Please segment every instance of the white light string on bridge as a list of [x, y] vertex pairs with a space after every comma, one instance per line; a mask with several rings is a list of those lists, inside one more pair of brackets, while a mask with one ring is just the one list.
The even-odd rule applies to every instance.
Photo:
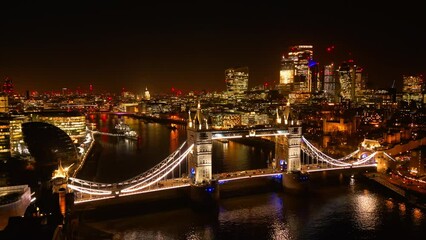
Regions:
[[306, 138], [302, 137], [302, 140], [306, 145], [309, 149], [310, 150], [316, 154], [316, 155], [320, 156], [325, 160], [323, 161], [327, 161], [327, 160], [336, 164], [339, 164], [348, 165], [348, 163], [340, 161], [341, 160], [335, 159], [327, 155], [322, 152], [312, 144], [308, 141], [307, 140]]
[[[193, 146], [194, 147], [193, 143], [183, 154], [176, 159], [173, 163], [158, 174], [156, 175], [157, 179], [153, 179], [154, 175], [151, 177], [143, 182], [138, 183], [134, 185], [121, 190], [121, 192], [132, 192], [137, 191], [150, 186], [161, 180], [177, 167], [186, 157], [192, 150]], [[154, 180], [147, 183], [148, 184], [142, 185], [143, 184], [152, 179]]]
[[112, 193], [112, 191], [102, 190], [97, 189], [93, 189], [77, 186], [72, 184], [68, 184], [67, 187], [76, 191], [88, 194], [95, 195], [111, 195]]
[[[336, 159], [332, 158], [327, 155], [323, 153], [309, 142], [307, 139], [302, 136], [302, 140], [306, 145], [310, 151], [318, 157], [318, 160], [328, 163], [332, 165], [342, 167], [362, 164], [370, 160], [375, 156], [377, 152], [375, 152], [372, 154], [355, 162], [351, 163], [342, 162], [342, 160], [350, 159], [352, 157], [357, 153], [359, 152], [359, 150], [355, 151], [348, 155], [342, 158]], [[309, 156], [309, 152], [305, 151], [305, 154], [306, 152]]]
[[[310, 151], [318, 157], [318, 160], [331, 164], [331, 165], [343, 167], [345, 166], [349, 166], [352, 164], [339, 161], [336, 159], [330, 157], [323, 153], [309, 142], [302, 136], [302, 140], [306, 145]], [[309, 152], [305, 152], [308, 154], [309, 154]]]
[[375, 152], [373, 153], [368, 156], [353, 163], [353, 165], [358, 165], [363, 164], [372, 159], [377, 153], [378, 152]]
[[[170, 161], [172, 161], [177, 156], [184, 146], [185, 146], [186, 142], [184, 142], [178, 149], [171, 154], [165, 159], [152, 168], [147, 171], [132, 178], [115, 184], [118, 186], [128, 185], [133, 183], [137, 183], [149, 177], [157, 174], [163, 167], [168, 165]], [[91, 188], [106, 189], [110, 189], [111, 191], [114, 186], [110, 183], [102, 183], [89, 181], [76, 178], [69, 178], [72, 184], [77, 183], [83, 186], [87, 186]]]
[[[164, 166], [161, 168], [159, 168], [159, 171], [151, 176], [147, 176], [147, 178], [142, 179], [143, 181], [137, 183], [126, 188], [127, 192], [131, 192], [139, 190], [143, 188], [148, 187], [155, 183], [159, 181], [163, 178], [178, 166], [187, 155], [193, 148], [194, 144], [192, 144], [180, 157], [176, 159], [168, 166]], [[70, 188], [76, 191], [93, 195], [107, 195], [111, 194], [116, 191], [121, 190], [119, 189], [103, 190], [95, 188], [96, 189], [90, 188], [94, 185], [90, 185], [89, 181], [82, 180], [73, 178], [71, 181], [79, 182], [86, 185], [90, 187], [77, 186], [73, 184], [67, 184]], [[117, 187], [123, 187], [123, 184], [119, 185], [120, 184], [104, 184], [96, 183], [96, 186], [100, 186], [104, 185], [112, 188]], [[145, 183], [153, 179], [154, 180], [146, 184], [134, 189], [135, 186]], [[167, 172], [160, 177], [155, 179], [154, 178], [166, 171]], [[170, 169], [168, 172], [166, 169]]]

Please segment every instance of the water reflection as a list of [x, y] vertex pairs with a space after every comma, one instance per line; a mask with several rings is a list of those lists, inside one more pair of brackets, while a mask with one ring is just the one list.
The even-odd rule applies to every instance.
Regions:
[[170, 131], [170, 152], [172, 152], [179, 147], [179, 131], [176, 129]]
[[354, 199], [354, 216], [356, 221], [359, 226], [363, 229], [373, 230], [378, 223], [378, 217], [377, 211], [378, 201], [376, 197], [371, 193], [367, 190], [364, 190], [362, 194], [358, 194]]
[[385, 205], [388, 211], [389, 212], [393, 211], [394, 205], [393, 201], [391, 200], [393, 199], [387, 199], [385, 203]]
[[419, 209], [418, 208], [414, 208], [413, 211], [412, 215], [413, 217], [413, 221], [415, 225], [419, 225], [421, 224], [424, 217], [424, 213]]
[[401, 216], [405, 216], [406, 214], [406, 208], [405, 203], [401, 203], [397, 204], [399, 205], [399, 211], [400, 209], [399, 213]]

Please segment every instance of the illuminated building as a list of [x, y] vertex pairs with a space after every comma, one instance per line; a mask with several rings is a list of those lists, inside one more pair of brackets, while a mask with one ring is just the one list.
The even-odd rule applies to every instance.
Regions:
[[237, 98], [241, 98], [248, 89], [249, 70], [248, 67], [239, 67], [235, 68], [230, 68], [226, 70], [225, 71], [225, 78], [228, 96], [232, 96]]
[[13, 92], [13, 85], [12, 80], [8, 77], [7, 76], [3, 85], [3, 92], [9, 95], [12, 94], [13, 94], [14, 90]]
[[212, 114], [211, 118], [212, 122], [212, 128], [217, 129], [227, 129], [232, 128], [236, 126], [240, 126], [242, 121], [241, 116], [239, 113], [235, 113], [225, 112], [226, 113], [222, 113]]
[[373, 106], [378, 109], [379, 109], [383, 106], [396, 106], [394, 103], [394, 93], [391, 92], [392, 89], [386, 90], [377, 90], [367, 89], [363, 91], [362, 92], [362, 96], [358, 98], [357, 97], [357, 101], [366, 106]]
[[423, 176], [425, 173], [426, 166], [426, 162], [425, 153], [426, 147], [423, 146], [412, 150], [410, 155], [409, 170], [411, 174], [418, 176]]
[[2, 93], [0, 93], [0, 113], [7, 113], [9, 112], [8, 97], [6, 94]]
[[293, 90], [294, 86], [294, 62], [290, 59], [284, 57], [286, 56], [283, 56], [281, 61], [280, 76], [280, 80], [278, 88], [284, 92], [289, 92]]
[[270, 122], [269, 116], [266, 114], [261, 114], [253, 112], [249, 112], [241, 115], [241, 125], [247, 126], [262, 125], [269, 124]]
[[22, 124], [28, 121], [28, 118], [25, 116], [15, 116], [11, 118], [9, 122], [10, 126], [10, 138], [11, 154], [12, 156], [20, 154], [22, 154], [24, 150], [24, 144], [22, 130]]
[[337, 87], [335, 75], [334, 64], [332, 64], [324, 66], [324, 78], [323, 89], [327, 98], [327, 100], [331, 102], [335, 102], [336, 101], [337, 91]]
[[[25, 153], [26, 147], [23, 140], [22, 129], [22, 123], [26, 122], [28, 118], [24, 116], [10, 116], [6, 115], [4, 116], [0, 116], [0, 121], [3, 127], [4, 133], [8, 137], [0, 136], [1, 142], [0, 144], [2, 149], [8, 149], [8, 154], [6, 155], [14, 156]], [[7, 128], [7, 133], [5, 132]]]
[[0, 160], [4, 160], [10, 158], [11, 155], [10, 150], [10, 131], [9, 124], [5, 122], [0, 122]]
[[341, 96], [345, 99], [349, 100], [353, 100], [354, 98], [354, 91], [353, 85], [354, 77], [354, 73], [353, 69], [348, 63], [344, 62], [339, 68], [338, 72], [339, 72], [340, 92]]
[[356, 65], [352, 59], [347, 62], [343, 62], [340, 66], [338, 70], [338, 74], [340, 86], [340, 93], [343, 99], [353, 101], [357, 101], [357, 97], [360, 97], [362, 94], [362, 92], [365, 88], [365, 80], [363, 74], [363, 69]]
[[422, 90], [424, 82], [422, 74], [418, 76], [403, 76], [403, 100], [409, 102], [413, 101], [422, 102], [423, 94], [422, 95]]
[[355, 66], [355, 97], [357, 98], [362, 95], [363, 90], [367, 89], [366, 88], [366, 76], [364, 76], [363, 72], [363, 68], [359, 67], [358, 68], [355, 64], [354, 68]]
[[328, 119], [328, 120], [324, 118], [323, 121], [323, 132], [324, 134], [331, 133], [336, 133], [338, 132], [351, 134], [355, 132], [356, 132], [356, 123], [355, 118], [353, 121], [345, 120], [344, 118], [334, 119]]
[[78, 112], [40, 112], [35, 115], [33, 121], [36, 121], [49, 123], [59, 128], [68, 134], [75, 144], [84, 139], [86, 131], [86, 119], [84, 115]]
[[147, 88], [147, 86], [144, 93], [144, 99], [146, 100], [150, 100], [150, 93]]
[[312, 88], [312, 76], [309, 67], [309, 63], [313, 58], [313, 45], [298, 45], [290, 48], [288, 55], [288, 59], [292, 61], [294, 65], [294, 76], [293, 80], [294, 86], [294, 91], [310, 92]]
[[308, 64], [311, 78], [311, 82], [309, 92], [316, 92], [322, 90], [322, 83], [319, 79], [319, 64], [316, 62], [312, 60], [310, 60]]

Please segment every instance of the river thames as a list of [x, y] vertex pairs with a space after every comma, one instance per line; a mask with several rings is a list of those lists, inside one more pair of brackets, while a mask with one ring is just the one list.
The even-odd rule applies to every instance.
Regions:
[[[85, 224], [108, 235], [111, 239], [394, 239], [398, 238], [413, 239], [424, 239], [426, 235], [426, 216], [424, 211], [407, 204], [392, 193], [372, 184], [367, 180], [348, 178], [326, 187], [319, 185], [308, 194], [302, 195], [289, 194], [284, 191], [266, 192], [221, 199], [217, 211], [211, 212], [198, 212], [188, 206], [180, 206], [108, 217], [87, 219]], [[83, 169], [80, 175], [101, 182], [112, 182], [130, 178], [150, 168], [173, 152], [186, 139], [186, 131], [183, 125], [174, 130], [157, 123], [147, 123], [141, 120], [121, 116], [124, 121], [141, 136], [138, 141], [105, 136], [99, 136], [94, 156]], [[273, 156], [273, 146], [266, 144], [256, 147], [230, 141], [225, 143], [215, 141], [213, 147], [213, 173], [264, 168]], [[89, 116], [88, 121], [96, 123], [98, 131], [110, 132], [118, 120], [118, 116], [104, 114]]]

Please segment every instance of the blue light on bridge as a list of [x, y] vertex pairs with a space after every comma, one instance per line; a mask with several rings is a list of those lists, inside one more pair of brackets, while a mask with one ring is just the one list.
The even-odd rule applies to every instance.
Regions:
[[212, 193], [214, 191], [214, 187], [208, 187], [204, 190], [207, 192]]
[[368, 156], [367, 153], [365, 153], [361, 155], [361, 159], [366, 158]]
[[282, 174], [278, 174], [276, 175], [272, 176], [276, 179], [282, 179]]
[[194, 175], [195, 175], [195, 168], [191, 168], [191, 174]]

